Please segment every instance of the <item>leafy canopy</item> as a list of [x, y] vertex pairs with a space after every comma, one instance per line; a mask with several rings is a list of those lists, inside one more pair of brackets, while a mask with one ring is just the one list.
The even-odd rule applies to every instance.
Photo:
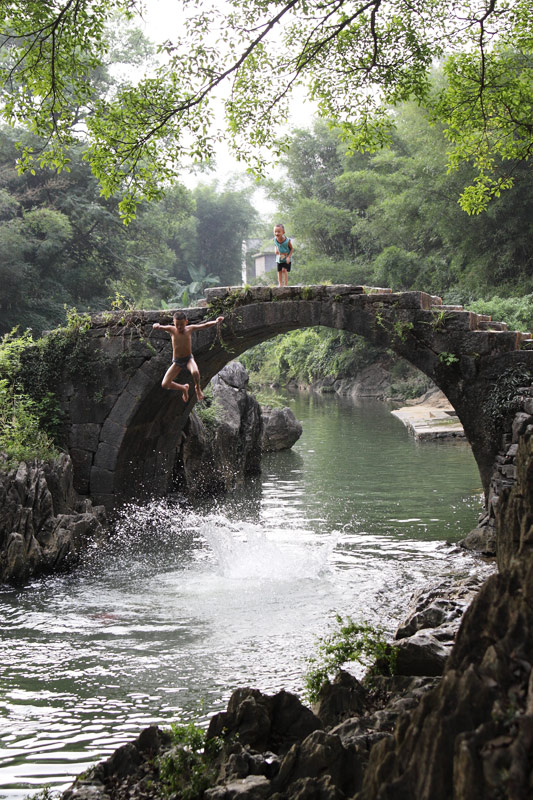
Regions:
[[[429, 107], [432, 120], [444, 122], [451, 149], [451, 168], [469, 160], [476, 168], [475, 180], [464, 191], [460, 202], [469, 213], [483, 211], [491, 197], [513, 184], [509, 163], [528, 158], [533, 145], [532, 84], [533, 21], [529, 0], [231, 0], [223, 3], [179, 0], [181, 25], [174, 38], [160, 45], [161, 63], [138, 81], [122, 85], [113, 92], [97, 94], [92, 78], [107, 51], [105, 26], [116, 12], [132, 15], [142, 4], [136, 0], [6, 0], [0, 4], [2, 111], [10, 124], [25, 124], [49, 141], [38, 157], [42, 163], [67, 168], [64, 146], [83, 134], [90, 143], [88, 158], [105, 194], [122, 193], [122, 214], [131, 219], [139, 199], [156, 197], [182, 163], [208, 160], [221, 133], [213, 128], [215, 102], [224, 101], [226, 128], [236, 155], [260, 170], [268, 151], [280, 154], [287, 142], [278, 135], [294, 86], [303, 85], [324, 116], [337, 122], [352, 147], [374, 150], [389, 143], [395, 123], [391, 107], [410, 98]], [[446, 81], [433, 91], [429, 77], [436, 59], [445, 64]], [[22, 165], [31, 168], [34, 152], [22, 152]]]

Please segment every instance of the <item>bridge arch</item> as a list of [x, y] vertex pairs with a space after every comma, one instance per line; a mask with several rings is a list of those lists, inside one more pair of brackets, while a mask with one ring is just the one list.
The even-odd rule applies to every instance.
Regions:
[[[352, 332], [377, 345], [386, 346], [427, 375], [448, 397], [462, 423], [477, 462], [486, 494], [501, 438], [501, 427], [486, 409], [486, 401], [502, 373], [517, 365], [533, 371], [533, 343], [529, 334], [507, 330], [505, 325], [455, 306], [443, 306], [441, 299], [422, 292], [393, 293], [388, 290], [365, 290], [359, 286], [308, 286], [292, 287], [214, 288], [206, 292], [209, 307], [188, 309], [189, 320], [196, 323], [221, 313], [226, 317], [220, 329], [208, 328], [195, 333], [194, 352], [204, 385], [231, 360], [258, 343], [300, 327], [323, 326]], [[151, 328], [154, 322], [169, 323], [169, 312], [132, 312], [95, 315], [88, 333], [101, 364], [93, 385], [66, 383], [61, 391], [69, 429], [68, 447], [74, 463], [75, 487], [109, 509], [133, 497], [162, 495], [168, 492], [176, 450], [189, 414], [195, 403], [193, 392], [186, 406], [178, 393], [164, 391], [159, 384], [170, 360], [169, 335]]]

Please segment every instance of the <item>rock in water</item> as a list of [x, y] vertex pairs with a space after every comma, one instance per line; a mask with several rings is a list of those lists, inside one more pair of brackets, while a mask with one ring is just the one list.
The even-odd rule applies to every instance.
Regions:
[[273, 408], [266, 406], [262, 406], [263, 425], [264, 425], [262, 444], [263, 452], [277, 451], [291, 448], [300, 437], [302, 433], [302, 426], [289, 407], [277, 408]]

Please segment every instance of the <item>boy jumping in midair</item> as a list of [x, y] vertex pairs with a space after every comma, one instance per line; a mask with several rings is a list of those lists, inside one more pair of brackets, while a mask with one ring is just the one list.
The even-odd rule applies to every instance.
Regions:
[[180, 384], [174, 380], [184, 368], [193, 376], [197, 398], [200, 402], [204, 397], [200, 384], [200, 375], [198, 367], [192, 354], [192, 332], [198, 330], [216, 325], [223, 321], [224, 317], [220, 316], [215, 320], [202, 323], [189, 325], [186, 314], [182, 311], [178, 311], [173, 315], [174, 325], [162, 325], [154, 322], [153, 328], [167, 331], [170, 335], [172, 340], [173, 360], [162, 381], [163, 388], [182, 392], [183, 401], [187, 404], [189, 397], [189, 384]]

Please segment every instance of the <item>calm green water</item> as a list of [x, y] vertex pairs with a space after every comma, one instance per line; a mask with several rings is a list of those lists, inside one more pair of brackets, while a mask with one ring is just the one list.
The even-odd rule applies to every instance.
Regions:
[[187, 511], [165, 501], [127, 509], [110, 546], [91, 553], [76, 574], [35, 582], [23, 591], [0, 590], [2, 684], [0, 688], [0, 797], [19, 798], [50, 783], [55, 789], [67, 786], [74, 776], [152, 723], [195, 717], [204, 720], [224, 706], [234, 687], [251, 684], [269, 692], [284, 688], [301, 693], [306, 660], [337, 613], [384, 624], [392, 632], [404, 613], [410, 593], [418, 586], [451, 573], [467, 574], [487, 568], [449, 546], [476, 525], [482, 486], [468, 445], [456, 442], [416, 443], [383, 404], [368, 402], [358, 404], [335, 397], [299, 396], [288, 401], [304, 426], [304, 434], [292, 451], [265, 457], [262, 477], [228, 500]]

